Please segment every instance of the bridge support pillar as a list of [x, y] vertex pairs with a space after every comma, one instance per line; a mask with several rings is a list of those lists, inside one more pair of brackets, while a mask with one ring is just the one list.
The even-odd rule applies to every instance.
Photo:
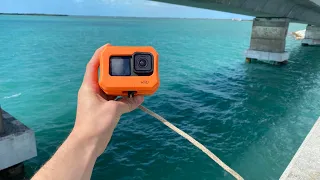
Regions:
[[320, 26], [308, 25], [306, 29], [305, 37], [306, 38], [302, 40], [302, 45], [320, 45]]
[[245, 53], [247, 62], [251, 62], [252, 59], [269, 61], [278, 62], [286, 62], [289, 58], [289, 53], [285, 51], [286, 38], [288, 30], [289, 22], [288, 18], [255, 18], [253, 22], [251, 38], [250, 47]]

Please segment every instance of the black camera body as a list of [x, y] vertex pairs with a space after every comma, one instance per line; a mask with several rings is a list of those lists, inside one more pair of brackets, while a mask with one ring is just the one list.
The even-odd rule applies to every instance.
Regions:
[[109, 72], [111, 76], [150, 76], [153, 74], [154, 68], [154, 58], [152, 54], [151, 53], [143, 52], [137, 52], [130, 56], [112, 56], [110, 59], [110, 68]]

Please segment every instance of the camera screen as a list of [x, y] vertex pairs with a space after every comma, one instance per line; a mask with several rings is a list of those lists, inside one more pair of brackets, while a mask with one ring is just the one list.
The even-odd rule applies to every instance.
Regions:
[[131, 75], [131, 71], [130, 64], [131, 57], [111, 57], [110, 62], [110, 75], [113, 76], [129, 76]]

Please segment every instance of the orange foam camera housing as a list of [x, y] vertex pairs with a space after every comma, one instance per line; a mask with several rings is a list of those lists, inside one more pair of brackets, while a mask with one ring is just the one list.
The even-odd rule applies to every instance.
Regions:
[[[134, 92], [134, 95], [150, 95], [154, 94], [157, 90], [160, 84], [158, 69], [158, 54], [154, 48], [150, 46], [143, 46], [139, 47], [129, 46], [105, 46], [100, 55], [100, 71], [99, 84], [101, 88], [105, 93], [109, 95], [120, 96], [128, 96], [128, 92]], [[153, 54], [153, 74], [149, 76], [111, 76], [109, 70], [110, 72], [110, 58], [113, 56], [131, 56], [137, 52], [141, 52]]]

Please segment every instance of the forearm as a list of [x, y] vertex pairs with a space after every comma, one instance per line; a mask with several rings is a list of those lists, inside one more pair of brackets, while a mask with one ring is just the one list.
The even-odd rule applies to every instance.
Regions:
[[77, 117], [73, 131], [51, 159], [46, 163], [32, 179], [33, 180], [54, 180], [58, 179], [71, 180], [86, 180], [90, 179], [95, 162], [98, 156], [102, 154], [106, 148], [111, 138], [113, 132], [122, 114], [130, 112], [137, 108], [144, 100], [143, 96], [136, 96], [132, 98], [126, 98], [116, 101], [114, 96], [110, 96], [104, 93], [100, 88], [98, 81], [98, 74], [100, 63], [100, 54], [109, 44], [98, 49], [90, 61], [87, 65], [83, 81], [78, 93]]
[[75, 180], [85, 180], [90, 179], [94, 165], [96, 159], [95, 144], [92, 140], [83, 138], [82, 136], [76, 133], [72, 132], [66, 140], [61, 146], [55, 154], [39, 171], [31, 180], [49, 180], [54, 179]]

